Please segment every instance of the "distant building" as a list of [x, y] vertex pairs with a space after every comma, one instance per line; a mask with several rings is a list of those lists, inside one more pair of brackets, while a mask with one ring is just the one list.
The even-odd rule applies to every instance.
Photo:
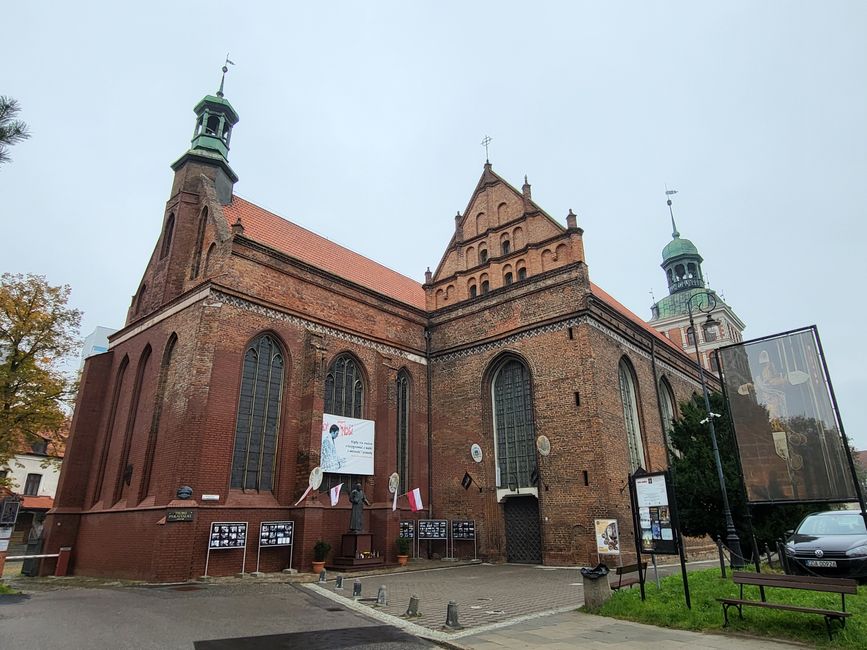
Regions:
[[[694, 336], [698, 336], [700, 362], [706, 370], [718, 374], [719, 368], [715, 350], [720, 347], [741, 341], [745, 324], [716, 292], [708, 288], [701, 266], [703, 260], [696, 247], [690, 240], [681, 238], [672, 216], [672, 239], [663, 249], [661, 266], [666, 274], [669, 294], [651, 307], [652, 317], [649, 323], [686, 353], [695, 358], [695, 345]], [[687, 303], [696, 294], [708, 292], [716, 299], [716, 307], [709, 312], [717, 324], [706, 328], [707, 313], [699, 313], [697, 307], [708, 304], [706, 300], [696, 298], [693, 302], [693, 319], [698, 332], [694, 333], [690, 328]]]
[[97, 354], [103, 353], [107, 351], [109, 346], [108, 337], [118, 330], [106, 327], [99, 326], [85, 338], [82, 348], [81, 357], [81, 368], [83, 368], [85, 359]]
[[[53, 507], [55, 494], [57, 489], [64, 452], [64, 444], [46, 438], [30, 443], [22, 443], [18, 453], [0, 466], [0, 479], [6, 479], [12, 492], [22, 497], [21, 507], [12, 538], [12, 544], [19, 544], [24, 542], [36, 514], [45, 513]], [[61, 435], [65, 439], [68, 428], [66, 423], [65, 430]]]

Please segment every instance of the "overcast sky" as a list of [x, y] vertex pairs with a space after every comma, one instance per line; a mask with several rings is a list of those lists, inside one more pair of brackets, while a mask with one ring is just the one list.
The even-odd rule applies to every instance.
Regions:
[[235, 62], [226, 80], [226, 95], [242, 118], [233, 133], [230, 163], [240, 178], [235, 193], [422, 282], [425, 267], [435, 268], [453, 231], [455, 211], [463, 211], [485, 163], [481, 138], [490, 134], [492, 168], [517, 187], [527, 173], [537, 203], [562, 223], [570, 207], [579, 215], [591, 278], [642, 317], [649, 318], [651, 301], [667, 294], [660, 253], [672, 234], [663, 189], [677, 188], [675, 214], [681, 235], [698, 245], [710, 283], [746, 323], [748, 339], [816, 323], [821, 334], [846, 431], [860, 449], [867, 447], [863, 337], [867, 183], [867, 2], [817, 2], [352, 2], [322, 3], [153, 2], [143, 3], [14, 3], [4, 8], [0, 93], [18, 98], [33, 138], [12, 148], [13, 162], [0, 168], [0, 211], [4, 235], [0, 271], [33, 272], [72, 286], [72, 303], [84, 311], [83, 335], [98, 325], [120, 327], [158, 235], [173, 176], [169, 166], [189, 147], [195, 103], [216, 90], [225, 53]]

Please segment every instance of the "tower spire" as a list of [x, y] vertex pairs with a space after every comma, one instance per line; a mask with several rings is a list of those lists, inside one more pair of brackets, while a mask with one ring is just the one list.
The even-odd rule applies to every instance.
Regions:
[[672, 203], [671, 196], [677, 193], [677, 190], [669, 190], [666, 184], [666, 189], [665, 193], [667, 197], [667, 204], [670, 212], [672, 227], [672, 238], [679, 238], [680, 234], [677, 230], [673, 213]]
[[236, 65], [229, 58], [228, 52], [222, 69], [222, 75], [219, 89], [216, 93], [217, 97], [224, 98], [224, 86], [225, 76], [228, 71], [227, 65]]

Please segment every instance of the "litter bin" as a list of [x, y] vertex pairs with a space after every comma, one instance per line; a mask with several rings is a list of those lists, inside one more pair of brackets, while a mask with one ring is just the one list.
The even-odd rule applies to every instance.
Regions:
[[610, 570], [604, 563], [599, 563], [595, 568], [581, 568], [585, 607], [590, 611], [594, 611], [600, 608], [611, 596], [612, 592], [607, 577]]

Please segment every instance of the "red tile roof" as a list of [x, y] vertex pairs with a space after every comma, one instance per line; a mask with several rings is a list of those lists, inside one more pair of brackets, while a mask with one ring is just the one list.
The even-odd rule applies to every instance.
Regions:
[[240, 217], [245, 236], [306, 263], [419, 309], [426, 309], [425, 293], [421, 284], [357, 253], [295, 224], [237, 196], [233, 196], [232, 202], [222, 208], [230, 226]]
[[[313, 266], [417, 308], [426, 309], [425, 293], [421, 284], [386, 267], [235, 195], [230, 204], [222, 208], [230, 225], [240, 218], [244, 231], [244, 236]], [[591, 290], [595, 296], [610, 306], [616, 311], [666, 344], [678, 350], [677, 346], [595, 284], [591, 283]]]
[[47, 510], [53, 507], [54, 501], [54, 497], [44, 496], [24, 496], [20, 507], [25, 510]]
[[591, 291], [594, 295], [631, 321], [653, 335], [658, 339], [677, 351], [682, 353], [683, 351], [669, 339], [627, 308], [597, 285], [591, 282]]

